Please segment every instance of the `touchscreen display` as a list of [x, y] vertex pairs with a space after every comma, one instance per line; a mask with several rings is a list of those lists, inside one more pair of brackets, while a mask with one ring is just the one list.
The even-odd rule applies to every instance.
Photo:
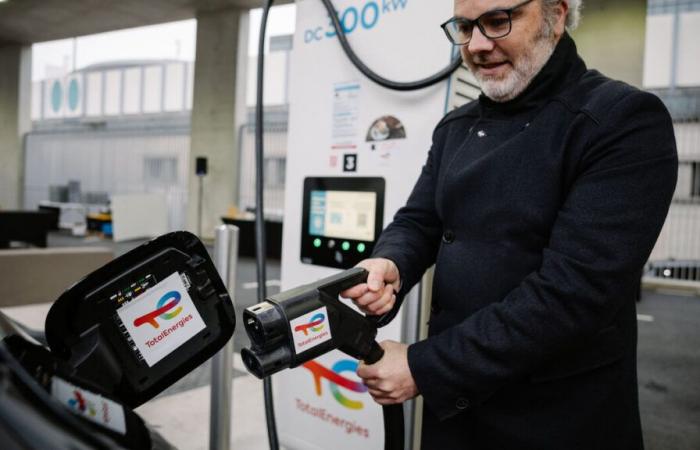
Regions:
[[314, 190], [310, 192], [309, 225], [309, 235], [332, 238], [347, 239], [370, 242], [374, 241], [375, 231], [375, 220], [377, 196], [376, 192], [330, 190], [326, 191]]

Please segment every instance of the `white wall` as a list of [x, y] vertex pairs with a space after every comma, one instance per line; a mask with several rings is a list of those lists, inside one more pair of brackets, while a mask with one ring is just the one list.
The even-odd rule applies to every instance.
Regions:
[[700, 258], [700, 234], [697, 229], [697, 224], [700, 223], [700, 208], [693, 204], [682, 204], [674, 203], [670, 210], [663, 228], [652, 253], [649, 259], [654, 260], [677, 259], [691, 259], [696, 260]]
[[672, 37], [673, 15], [657, 15], [647, 16], [643, 83], [645, 88], [656, 88], [665, 87], [670, 84], [672, 52]]
[[674, 128], [679, 158], [681, 160], [689, 160], [700, 161], [700, 123], [696, 122], [689, 122], [685, 123], [678, 123], [674, 124]]
[[678, 86], [684, 87], [691, 86], [700, 86], [700, 11], [681, 14], [680, 23], [679, 41], [678, 58], [678, 76], [677, 80]]
[[117, 70], [110, 70], [105, 73], [104, 81], [105, 85], [104, 90], [104, 115], [119, 115], [121, 112], [121, 97], [122, 71]]
[[23, 163], [22, 144], [22, 137], [30, 125], [30, 101], [31, 47], [26, 47], [19, 45], [0, 46], [0, 209], [16, 209], [20, 204], [21, 176]]
[[[674, 14], [662, 14], [647, 16], [647, 27], [645, 47], [644, 76], [643, 83], [645, 88], [665, 88], [671, 85], [673, 49], [673, 36]], [[684, 12], [679, 15], [678, 36], [676, 86], [681, 87], [687, 87], [700, 86], [700, 11]]]
[[[289, 52], [273, 52], [266, 54], [265, 60], [264, 105], [282, 105], [288, 103], [288, 87], [287, 82], [288, 78], [287, 74], [289, 61]], [[254, 106], [256, 101], [257, 89], [256, 83], [257, 77], [257, 56], [249, 57], [248, 66], [246, 100], [247, 106]]]

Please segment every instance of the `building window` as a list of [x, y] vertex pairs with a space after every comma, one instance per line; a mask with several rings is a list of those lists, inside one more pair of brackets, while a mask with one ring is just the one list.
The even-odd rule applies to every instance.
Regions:
[[178, 167], [178, 162], [176, 158], [164, 157], [144, 157], [144, 180], [146, 184], [155, 185], [173, 185], [177, 183], [178, 179]]
[[648, 15], [663, 14], [669, 14], [675, 12], [677, 7], [678, 12], [690, 12], [700, 10], [700, 0], [648, 0], [647, 6], [648, 6]]
[[265, 160], [265, 164], [264, 168], [265, 172], [265, 187], [273, 189], [283, 189], [285, 184], [286, 164], [286, 158], [282, 157], [267, 157]]

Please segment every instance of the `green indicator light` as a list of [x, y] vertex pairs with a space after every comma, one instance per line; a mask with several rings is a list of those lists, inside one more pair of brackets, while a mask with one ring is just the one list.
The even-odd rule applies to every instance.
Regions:
[[319, 238], [315, 238], [313, 242], [314, 247], [318, 248], [321, 247], [322, 243], [321, 239]]
[[366, 247], [364, 243], [359, 243], [357, 246], [357, 250], [359, 253], [363, 253], [366, 249]]
[[344, 251], [348, 251], [350, 248], [350, 243], [346, 241], [345, 240], [342, 244], [342, 248]]

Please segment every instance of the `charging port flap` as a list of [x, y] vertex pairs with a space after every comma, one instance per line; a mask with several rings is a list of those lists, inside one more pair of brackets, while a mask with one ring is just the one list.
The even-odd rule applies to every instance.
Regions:
[[235, 315], [231, 299], [206, 249], [196, 236], [187, 232], [174, 232], [149, 241], [90, 274], [63, 293], [50, 309], [45, 326], [47, 342], [53, 352], [70, 363], [77, 376], [97, 384], [130, 407], [137, 407], [155, 396], [213, 356], [232, 337], [235, 326]]

